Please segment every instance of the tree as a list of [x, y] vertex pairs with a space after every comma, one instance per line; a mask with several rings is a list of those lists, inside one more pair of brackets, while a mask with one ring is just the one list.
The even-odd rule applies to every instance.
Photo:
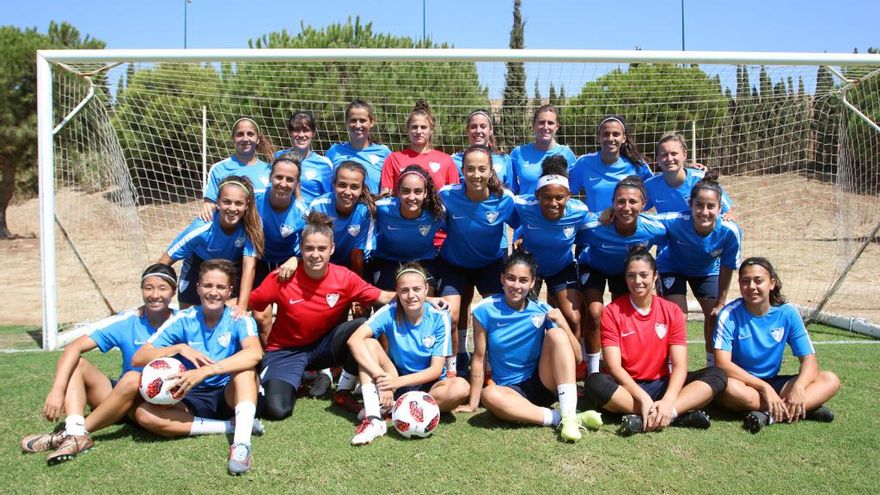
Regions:
[[37, 128], [36, 105], [36, 51], [40, 49], [61, 48], [104, 48], [104, 43], [87, 35], [82, 39], [77, 29], [66, 23], [57, 24], [53, 22], [49, 25], [48, 35], [40, 33], [34, 28], [21, 29], [10, 26], [0, 27], [0, 105], [0, 170], [2, 174], [0, 181], [0, 240], [12, 237], [7, 224], [6, 211], [16, 191], [22, 194], [32, 194], [36, 192], [36, 132]]
[[[501, 124], [495, 133], [499, 135], [499, 140], [503, 147], [510, 148], [529, 139], [530, 132], [529, 119], [526, 111], [528, 103], [526, 91], [526, 76], [523, 62], [506, 62], [507, 72], [503, 94], [501, 110]], [[524, 29], [525, 25], [521, 15], [521, 0], [514, 0], [513, 19], [513, 24], [510, 34], [509, 49], [524, 49]]]

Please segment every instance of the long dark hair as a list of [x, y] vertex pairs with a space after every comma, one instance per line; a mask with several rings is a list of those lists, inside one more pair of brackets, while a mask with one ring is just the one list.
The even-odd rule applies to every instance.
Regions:
[[445, 214], [445, 209], [441, 200], [438, 194], [437, 189], [430, 175], [424, 171], [421, 166], [414, 164], [406, 167], [398, 177], [395, 189], [395, 195], [399, 197], [400, 184], [405, 177], [409, 175], [416, 174], [420, 176], [425, 183], [426, 193], [423, 205], [423, 210], [429, 211], [435, 220], [439, 220], [443, 218]]
[[[494, 194], [499, 196], [503, 195], [503, 186], [494, 169], [492, 152], [491, 148], [483, 145], [472, 145], [466, 150], [464, 152], [462, 156], [462, 173], [464, 175], [465, 165], [469, 156], [475, 153], [483, 153], [487, 155], [489, 159], [489, 164], [491, 172], [487, 186], [491, 194]], [[465, 180], [465, 187], [467, 190], [467, 184]]]
[[[533, 281], [535, 281], [537, 277], [537, 263], [534, 257], [531, 253], [520, 247], [514, 250], [507, 258], [504, 263], [502, 274], [506, 274], [513, 266], [518, 265], [526, 266]], [[529, 299], [537, 300], [537, 295], [534, 291], [534, 285], [527, 295]]]
[[365, 182], [368, 174], [364, 166], [356, 161], [347, 160], [342, 162], [334, 170], [333, 182], [334, 186], [338, 179], [339, 171], [343, 169], [348, 171], [352, 171], [362, 175], [362, 188], [360, 197], [358, 201], [366, 205], [370, 216], [375, 218], [376, 207], [373, 197], [367, 187]]
[[637, 167], [647, 166], [645, 158], [637, 148], [637, 144], [634, 138], [632, 129], [620, 115], [610, 115], [602, 119], [597, 127], [596, 131], [597, 139], [603, 125], [608, 122], [617, 122], [623, 127], [624, 135], [626, 139], [620, 149], [620, 154]]
[[782, 282], [772, 264], [765, 257], [749, 257], [741, 263], [738, 272], [738, 274], [741, 278], [746, 267], [755, 265], [763, 267], [768, 273], [772, 281], [775, 281], [775, 287], [771, 290], [769, 296], [771, 306], [778, 306], [786, 303], [786, 298], [781, 294]]

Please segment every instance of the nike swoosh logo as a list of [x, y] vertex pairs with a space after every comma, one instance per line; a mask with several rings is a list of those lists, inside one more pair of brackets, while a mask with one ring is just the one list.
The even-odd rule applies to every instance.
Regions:
[[507, 325], [507, 323], [503, 323], [499, 322], [496, 326], [498, 327], [502, 327]]
[[535, 227], [531, 225], [527, 225], [527, 228], [531, 230], [540, 230], [540, 227]]
[[465, 216], [459, 216], [453, 215], [453, 219], [455, 220], [468, 218]]
[[743, 340], [751, 338], [751, 335], [749, 334], [743, 334], [743, 335], [738, 336], [739, 340]]
[[589, 180], [591, 182], [595, 182], [601, 180], [601, 177], [597, 178], [590, 177]]
[[653, 201], [656, 203], [662, 203], [666, 202], [666, 200], [656, 199]]
[[635, 331], [631, 331], [627, 332], [621, 333], [621, 337], [627, 337], [635, 334]]
[[202, 341], [192, 341], [188, 342], [189, 347], [190, 346], [199, 345], [204, 345], [204, 342]]
[[387, 226], [385, 227], [389, 230], [400, 230], [403, 228], [399, 227]]
[[602, 248], [609, 249], [615, 249], [620, 247], [616, 245], [611, 245], [603, 243], [601, 245]]
[[134, 344], [139, 346], [144, 344], [147, 342], [145, 341], [136, 340], [135, 339]]
[[305, 299], [299, 299], [293, 300], [295, 299], [290, 299], [289, 302], [290, 305], [296, 304], [303, 301]]

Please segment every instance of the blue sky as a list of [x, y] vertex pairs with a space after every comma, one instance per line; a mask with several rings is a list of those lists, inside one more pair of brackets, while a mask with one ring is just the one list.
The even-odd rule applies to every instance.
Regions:
[[[861, 52], [870, 46], [880, 46], [880, 0], [859, 0], [831, 2], [784, 0], [685, 0], [686, 50], [833, 52], [850, 53], [856, 46]], [[194, 48], [246, 48], [248, 39], [285, 28], [296, 34], [301, 21], [317, 28], [358, 14], [363, 21], [373, 21], [374, 31], [413, 37], [422, 36], [422, 1], [363, 0], [359, 1], [327, 0], [311, 1], [279, 0], [193, 0], [187, 7], [187, 46]], [[523, 0], [527, 48], [649, 49], [676, 50], [681, 48], [681, 0], [583, 1]], [[124, 0], [28, 0], [15, 9], [5, 9], [1, 23], [46, 30], [50, 20], [67, 21], [79, 28], [81, 32], [105, 40], [110, 48], [183, 48], [185, 0], [152, 0], [135, 2]], [[506, 48], [512, 19], [512, 0], [426, 0], [426, 29], [429, 37], [464, 48]]]

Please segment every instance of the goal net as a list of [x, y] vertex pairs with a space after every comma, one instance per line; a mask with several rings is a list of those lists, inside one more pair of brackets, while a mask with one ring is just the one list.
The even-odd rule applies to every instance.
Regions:
[[[652, 161], [655, 141], [672, 130], [686, 135], [690, 158], [718, 171], [744, 233], [744, 255], [766, 255], [778, 268], [790, 301], [811, 309], [827, 298], [823, 311], [880, 323], [880, 247], [874, 230], [880, 216], [880, 56], [864, 55], [494, 50], [431, 50], [249, 50], [40, 52], [44, 77], [40, 95], [45, 347], [55, 347], [55, 330], [90, 321], [139, 304], [138, 275], [148, 263], [157, 260], [172, 238], [191, 221], [198, 210], [206, 168], [233, 154], [230, 125], [241, 116], [252, 117], [277, 147], [290, 147], [285, 125], [291, 113], [303, 109], [314, 113], [319, 130], [312, 149], [322, 154], [335, 142], [348, 141], [343, 110], [356, 97], [372, 103], [377, 121], [371, 136], [396, 151], [408, 146], [404, 124], [416, 99], [428, 100], [437, 118], [434, 146], [451, 154], [466, 148], [465, 119], [472, 110], [485, 107], [494, 116], [497, 141], [504, 151], [533, 140], [530, 118], [535, 107], [551, 102], [559, 111], [561, 127], [556, 139], [579, 155], [597, 150], [596, 125], [607, 114], [620, 114], [631, 124], [639, 149]], [[856, 258], [841, 284], [835, 283]]]

